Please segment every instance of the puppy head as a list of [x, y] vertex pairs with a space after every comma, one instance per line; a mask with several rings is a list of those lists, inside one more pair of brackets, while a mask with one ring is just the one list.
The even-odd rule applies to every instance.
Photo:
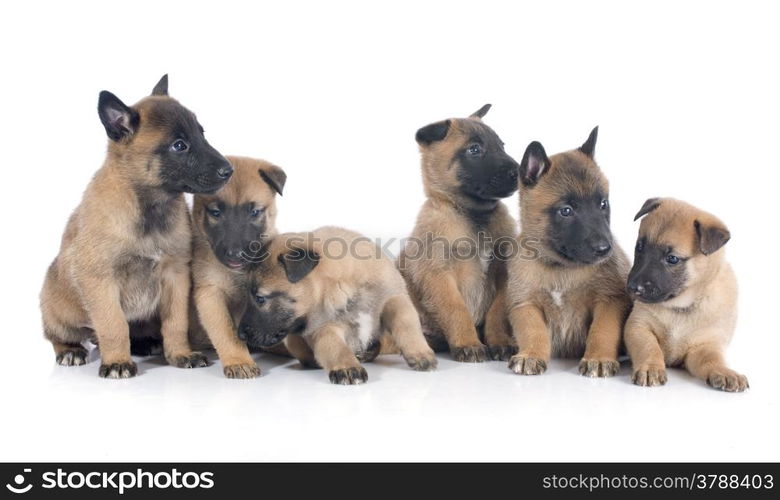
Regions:
[[265, 244], [276, 232], [276, 195], [282, 193], [286, 180], [286, 174], [281, 168], [262, 160], [239, 157], [227, 157], [235, 172], [224, 187], [215, 194], [209, 195], [195, 195], [193, 202], [193, 218], [196, 225], [207, 238], [215, 255], [222, 264], [232, 269], [239, 270], [259, 261], [262, 257]]
[[627, 287], [629, 293], [639, 301], [650, 303], [667, 302], [685, 295], [687, 290], [708, 279], [710, 270], [714, 269], [723, 257], [721, 249], [730, 239], [730, 232], [718, 218], [681, 201], [669, 198], [650, 198], [645, 203], [634, 219], [642, 218], [635, 250], [634, 264], [629, 275]]
[[166, 74], [154, 88], [151, 95], [132, 106], [127, 106], [111, 92], [103, 91], [99, 95], [98, 114], [109, 138], [109, 153], [120, 167], [124, 169], [139, 187], [158, 187], [172, 193], [213, 193], [223, 186], [232, 175], [232, 168], [226, 159], [206, 141], [203, 129], [194, 114], [168, 95], [168, 79]]
[[518, 164], [504, 150], [504, 144], [496, 133], [481, 121], [491, 106], [485, 105], [467, 118], [446, 120], [430, 124], [418, 130], [415, 136], [422, 155], [423, 179], [427, 195], [439, 195], [465, 202], [468, 205], [490, 205], [502, 198], [510, 196], [517, 189]]
[[610, 228], [609, 183], [594, 160], [594, 154], [598, 128], [597, 126], [580, 148], [548, 157], [540, 142], [533, 142], [527, 147], [520, 165], [520, 184], [521, 226], [525, 236], [537, 238], [542, 244], [543, 257], [550, 262], [560, 265], [572, 266], [597, 264], [609, 258], [612, 252], [613, 238]]
[[253, 271], [250, 287], [248, 304], [238, 330], [239, 337], [249, 345], [261, 347], [274, 345], [280, 342], [289, 334], [301, 334], [307, 326], [307, 316], [316, 302], [319, 288], [316, 276], [321, 259], [320, 255], [301, 238], [290, 235], [281, 235], [269, 244], [267, 257], [258, 268]]

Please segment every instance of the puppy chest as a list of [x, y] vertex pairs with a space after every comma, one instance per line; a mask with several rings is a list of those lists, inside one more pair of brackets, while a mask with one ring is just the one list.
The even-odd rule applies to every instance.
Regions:
[[124, 260], [115, 270], [115, 274], [120, 290], [121, 304], [127, 318], [131, 320], [148, 318], [155, 314], [161, 297], [161, 281], [160, 258], [155, 258], [135, 256]]
[[553, 289], [545, 292], [543, 296], [542, 305], [547, 327], [551, 336], [553, 352], [554, 356], [567, 358], [580, 356], [584, 353], [585, 343], [591, 319], [590, 310], [577, 294], [560, 290]]

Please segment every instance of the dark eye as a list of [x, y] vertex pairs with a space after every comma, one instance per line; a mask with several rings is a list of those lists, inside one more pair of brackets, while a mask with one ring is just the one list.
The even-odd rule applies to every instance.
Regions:
[[640, 240], [637, 241], [635, 249], [637, 253], [641, 253], [644, 249], [644, 241], [640, 239]]
[[573, 214], [573, 210], [570, 206], [566, 206], [559, 209], [559, 214], [564, 217], [568, 217], [572, 215]]
[[250, 216], [253, 218], [258, 218], [263, 211], [264, 210], [257, 208], [255, 208], [250, 211]]
[[174, 141], [171, 146], [171, 150], [175, 151], [176, 152], [184, 152], [188, 150], [189, 149], [189, 145], [184, 141], [180, 139]]
[[209, 214], [211, 216], [215, 218], [219, 218], [221, 215], [221, 210], [220, 210], [217, 208], [210, 208], [206, 210]]
[[257, 305], [262, 305], [266, 302], [266, 298], [263, 296], [259, 295], [255, 295], [255, 301]]
[[666, 256], [666, 262], [671, 265], [675, 265], [679, 263], [680, 262], [680, 258], [674, 255], [671, 254]]
[[606, 210], [608, 207], [609, 209], [609, 203], [607, 199], [603, 199], [600, 204], [600, 209], [602, 210]]
[[466, 150], [468, 154], [474, 156], [478, 155], [482, 153], [482, 148], [480, 144], [471, 144]]

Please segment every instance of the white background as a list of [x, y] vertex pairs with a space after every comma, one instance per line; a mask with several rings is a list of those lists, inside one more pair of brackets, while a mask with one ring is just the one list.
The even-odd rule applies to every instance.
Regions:
[[[772, 2], [654, 2], [642, 8], [628, 2], [503, 2], [297, 2], [220, 2], [5, 2], [0, 10], [2, 186], [2, 331], [0, 460], [208, 460], [780, 460], [778, 431], [777, 221], [778, 123], [778, 13]], [[55, 255], [66, 219], [102, 159], [107, 139], [96, 113], [98, 91], [108, 88], [130, 104], [145, 95], [164, 72], [170, 74], [170, 93], [197, 113], [212, 144], [224, 153], [259, 156], [285, 167], [289, 177], [278, 220], [281, 230], [307, 230], [326, 224], [342, 225], [380, 238], [408, 235], [423, 198], [414, 132], [431, 121], [468, 114], [488, 101], [495, 106], [486, 117], [518, 160], [531, 140], [540, 140], [550, 154], [578, 146], [594, 125], [601, 125], [596, 157], [610, 179], [614, 231], [625, 249], [631, 250], [638, 226], [631, 219], [646, 197], [677, 196], [718, 214], [734, 234], [727, 251], [741, 283], [740, 322], [729, 355], [733, 367], [749, 375], [751, 390], [744, 394], [719, 393], [675, 369], [666, 387], [649, 389], [631, 386], [627, 364], [616, 379], [588, 380], [576, 375], [576, 361], [554, 362], [544, 376], [527, 378], [511, 374], [504, 363], [457, 364], [442, 356], [438, 373], [414, 373], [395, 357], [368, 365], [369, 384], [357, 387], [331, 387], [323, 371], [303, 371], [285, 359], [258, 355], [265, 377], [247, 382], [223, 379], [220, 365], [186, 372], [152, 359], [140, 363], [141, 376], [124, 382], [98, 379], [96, 361], [79, 368], [56, 368], [50, 346], [42, 339], [37, 297], [46, 267]]]

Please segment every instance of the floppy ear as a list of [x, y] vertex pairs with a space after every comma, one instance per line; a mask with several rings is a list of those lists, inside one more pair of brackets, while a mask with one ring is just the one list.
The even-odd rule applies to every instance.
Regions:
[[267, 165], [258, 170], [260, 177], [273, 189], [279, 194], [282, 195], [287, 176], [281, 168], [275, 165]]
[[695, 219], [694, 224], [699, 241], [699, 249], [705, 255], [709, 255], [717, 251], [729, 241], [731, 237], [730, 232], [723, 223], [716, 219], [711, 221], [703, 222]]
[[279, 261], [284, 267], [288, 280], [292, 283], [296, 283], [305, 278], [318, 264], [320, 260], [320, 255], [311, 250], [305, 249], [295, 249], [278, 256]]
[[526, 186], [534, 186], [544, 174], [549, 170], [550, 162], [542, 145], [538, 141], [533, 141], [528, 146], [520, 164], [520, 174], [521, 182]]
[[418, 144], [423, 145], [429, 145], [434, 142], [439, 141], [445, 138], [451, 125], [451, 120], [446, 120], [434, 123], [421, 128], [417, 132], [415, 138]]
[[469, 116], [471, 118], [475, 118], [480, 119], [484, 117], [490, 109], [492, 105], [490, 104], [486, 104]]
[[635, 215], [634, 220], [635, 221], [659, 207], [661, 202], [661, 198], [651, 198], [647, 199], [637, 214]]
[[101, 91], [99, 96], [98, 109], [98, 113], [101, 121], [106, 130], [108, 137], [114, 141], [118, 141], [133, 134], [138, 126], [139, 120], [139, 116], [137, 112], [123, 103], [120, 99], [110, 92], [106, 91]]
[[594, 158], [595, 150], [598, 134], [598, 126], [595, 126], [591, 132], [587, 140], [580, 146], [579, 150], [591, 158]]
[[168, 74], [165, 74], [154, 87], [151, 95], [156, 96], [168, 96]]

